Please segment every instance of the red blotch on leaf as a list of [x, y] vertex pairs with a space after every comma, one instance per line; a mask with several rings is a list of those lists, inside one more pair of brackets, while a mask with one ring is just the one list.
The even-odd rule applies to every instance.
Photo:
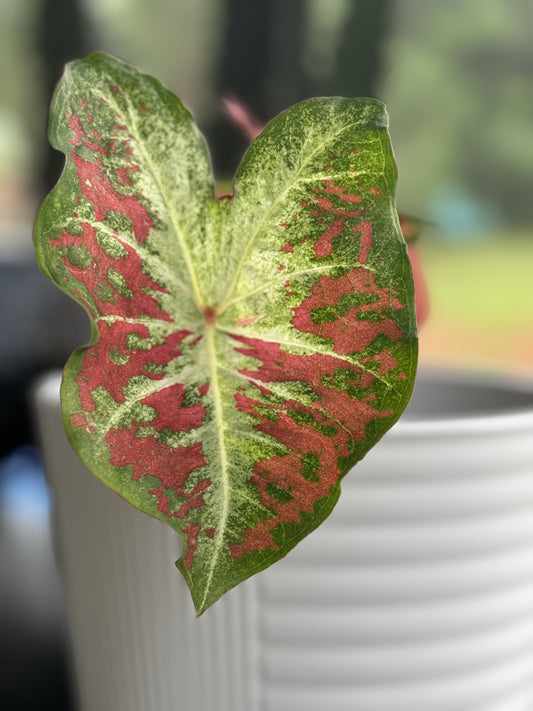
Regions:
[[[389, 349], [386, 349], [372, 357], [366, 357], [361, 359], [361, 363], [365, 364], [374, 362], [374, 363], [378, 364], [377, 374], [381, 376], [385, 375], [391, 370], [399, 364]], [[399, 375], [397, 379], [401, 379]]]
[[184, 559], [184, 564], [187, 569], [191, 568], [193, 560], [197, 553], [197, 544], [198, 536], [201, 530], [200, 524], [191, 522], [186, 528], [181, 531], [187, 535], [187, 552]]
[[[191, 510], [204, 505], [204, 494], [211, 484], [210, 479], [206, 478], [198, 480], [193, 488], [185, 487], [188, 478], [192, 473], [206, 465], [201, 443], [196, 443], [189, 446], [172, 447], [163, 442], [159, 442], [156, 436], [138, 436], [138, 424], [130, 428], [111, 429], [104, 438], [110, 453], [109, 463], [118, 467], [131, 466], [133, 480], [139, 480], [146, 476], [154, 477], [160, 480], [160, 487], [149, 490], [158, 500], [158, 510], [170, 517], [184, 518]], [[168, 495], [172, 491], [183, 501], [177, 510], [171, 511], [169, 507], [170, 499]]]
[[346, 220], [345, 217], [337, 220], [330, 225], [316, 242], [315, 241], [314, 248], [315, 252], [318, 257], [325, 257], [333, 252], [333, 240], [342, 234]]
[[205, 408], [199, 402], [184, 408], [183, 404], [186, 388], [182, 383], [176, 383], [143, 398], [140, 402], [155, 409], [157, 414], [154, 419], [144, 421], [159, 430], [168, 429], [175, 431], [189, 431], [200, 427], [206, 414]]
[[122, 167], [117, 170], [117, 174], [121, 181], [128, 186], [132, 186], [132, 181], [130, 175], [130, 173], [139, 171], [139, 167], [135, 165], [127, 166]]
[[[345, 187], [335, 184], [332, 180], [322, 181], [323, 187], [315, 189], [314, 202], [319, 209], [310, 211], [313, 217], [319, 218], [318, 224], [327, 224], [327, 217], [332, 216], [337, 218], [327, 226], [325, 230], [315, 243], [314, 248], [317, 257], [322, 258], [333, 253], [333, 240], [342, 234], [348, 219], [360, 217], [375, 204], [383, 194], [374, 188], [369, 191], [376, 198], [370, 203], [362, 206], [358, 209], [348, 209], [346, 205], [360, 204], [364, 201], [360, 193], [347, 194]], [[363, 220], [360, 224], [353, 227], [353, 232], [361, 231], [362, 239], [360, 257], [360, 263], [365, 263], [372, 244], [371, 232], [372, 227], [370, 222]], [[335, 201], [331, 198], [335, 197]]]
[[135, 336], [142, 340], [149, 338], [149, 329], [141, 324], [130, 324], [120, 321], [109, 323], [102, 320], [98, 322], [99, 340], [85, 352], [83, 359], [83, 365], [76, 379], [83, 410], [87, 412], [94, 411], [96, 407], [92, 393], [99, 387], [104, 387], [117, 403], [125, 402], [123, 389], [134, 375], [145, 375], [154, 381], [163, 378], [163, 373], [155, 373], [145, 368], [149, 365], [164, 365], [181, 355], [179, 345], [190, 332], [185, 330], [175, 332], [166, 337], [162, 344], [146, 348], [133, 349], [128, 346], [128, 338]]
[[243, 317], [239, 317], [236, 322], [236, 324], [239, 328], [244, 326], [253, 324], [260, 317], [256, 315], [252, 315], [254, 316]]
[[[379, 335], [385, 335], [394, 340], [401, 338], [403, 334], [394, 319], [388, 316], [384, 312], [391, 309], [395, 311], [404, 308], [403, 304], [397, 299], [392, 289], [378, 287], [373, 273], [366, 268], [358, 267], [335, 279], [327, 275], [322, 275], [312, 288], [311, 295], [295, 308], [292, 323], [295, 328], [332, 341], [334, 350], [340, 354], [345, 354], [363, 351]], [[348, 308], [343, 315], [338, 315], [334, 320], [316, 323], [313, 319], [313, 311], [325, 307], [335, 307], [343, 296], [347, 296], [359, 293], [364, 299], [361, 305]], [[364, 319], [365, 314], [376, 314], [383, 313], [382, 319]]]
[[[230, 545], [230, 555], [236, 558], [251, 550], [277, 549], [272, 533], [279, 523], [301, 523], [301, 512], [312, 511], [316, 502], [329, 494], [340, 476], [339, 459], [350, 455], [350, 441], [364, 441], [368, 424], [376, 419], [392, 416], [391, 410], [381, 411], [376, 407], [375, 397], [363, 392], [376, 381], [373, 375], [347, 363], [339, 362], [338, 358], [318, 354], [299, 356], [282, 351], [280, 344], [242, 337], [232, 336], [243, 345], [235, 350], [262, 362], [257, 370], [241, 370], [242, 374], [250, 378], [250, 384], [261, 391], [258, 383], [301, 381], [307, 383], [317, 396], [315, 402], [305, 405], [291, 400], [270, 405], [274, 417], [265, 417], [264, 410], [268, 403], [240, 392], [235, 395], [236, 407], [257, 419], [255, 428], [285, 445], [288, 451], [286, 455], [278, 455], [261, 460], [255, 464], [250, 482], [257, 486], [262, 504], [273, 513], [273, 518], [263, 520], [241, 532], [242, 543]], [[329, 384], [338, 370], [353, 372], [352, 386], [360, 389], [361, 397], [357, 399]], [[316, 464], [315, 478], [311, 481], [305, 474], [305, 463], [310, 456]], [[280, 500], [272, 490], [273, 486], [287, 495]], [[324, 428], [328, 429], [330, 435], [324, 436]]]
[[361, 238], [360, 249], [358, 257], [358, 262], [362, 265], [366, 264], [370, 252], [373, 244], [373, 239], [372, 235], [373, 229], [372, 223], [366, 220], [363, 220], [353, 228], [353, 233], [361, 232]]
[[[67, 248], [71, 246], [85, 248], [93, 259], [89, 268], [76, 265], [66, 255], [62, 258], [67, 269], [76, 279], [84, 284], [94, 300], [99, 315], [120, 315], [127, 318], [136, 318], [147, 316], [166, 321], [172, 321], [171, 317], [159, 308], [157, 300], [147, 292], [151, 290], [166, 293], [166, 289], [143, 274], [141, 258], [131, 246], [115, 237], [127, 254], [116, 258], [110, 257], [100, 246], [95, 229], [89, 223], [81, 223], [82, 235], [73, 235], [64, 230], [59, 239], [50, 239], [51, 247]], [[125, 285], [132, 294], [127, 296], [120, 292], [109, 280], [109, 268], [123, 276]], [[106, 295], [106, 291], [112, 294], [111, 299]]]
[[95, 431], [94, 425], [88, 422], [87, 418], [81, 413], [76, 413], [71, 417], [71, 421], [74, 426], [84, 429], [90, 433], [94, 433]]
[[81, 190], [83, 195], [93, 206], [96, 221], [104, 221], [109, 212], [115, 212], [124, 216], [131, 222], [133, 234], [139, 243], [143, 243], [148, 237], [150, 230], [154, 227], [154, 223], [146, 208], [140, 201], [138, 197], [121, 193], [115, 189], [101, 167], [95, 163], [84, 160], [73, 151], [70, 155], [76, 166]]
[[[70, 154], [71, 158], [75, 164], [81, 191], [84, 196], [93, 206], [96, 221], [103, 221], [109, 212], [114, 211], [130, 220], [136, 240], [140, 243], [145, 241], [154, 225], [153, 221], [146, 208], [136, 196], [125, 194], [115, 187], [101, 165], [101, 159], [97, 158], [94, 162], [82, 158], [74, 149]], [[75, 149], [82, 146], [101, 156], [108, 155], [108, 150], [99, 143], [90, 139], [83, 127], [80, 116], [72, 115], [69, 118], [69, 125], [75, 136], [70, 140]], [[131, 186], [130, 172], [139, 169], [129, 162], [118, 169], [119, 184]], [[113, 126], [118, 130], [127, 130], [127, 126]], [[93, 138], [98, 138], [98, 134], [92, 130]], [[128, 154], [131, 155], [131, 147]]]
[[101, 144], [101, 135], [97, 132], [93, 130], [93, 136], [97, 142], [91, 141], [84, 131], [81, 122], [80, 117], [76, 115], [70, 115], [68, 119], [68, 126], [73, 131], [74, 135], [70, 142], [74, 146], [82, 145], [92, 151], [107, 156], [108, 152]]

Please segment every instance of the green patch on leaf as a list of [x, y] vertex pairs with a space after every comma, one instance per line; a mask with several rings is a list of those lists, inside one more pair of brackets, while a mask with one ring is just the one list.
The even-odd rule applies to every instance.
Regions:
[[109, 358], [113, 364], [120, 366], [124, 365], [129, 362], [131, 357], [128, 355], [121, 353], [117, 350], [112, 347], [109, 352]]
[[277, 410], [271, 407], [265, 406], [266, 405], [257, 404], [255, 407], [255, 411], [259, 416], [264, 418], [273, 422], [278, 422], [279, 416]]
[[133, 299], [133, 293], [128, 286], [125, 276], [115, 269], [109, 268], [107, 271], [107, 279], [110, 285], [115, 289], [122, 295], [129, 299]]
[[128, 253], [126, 248], [113, 236], [105, 232], [98, 233], [98, 242], [105, 254], [115, 260], [126, 257]]
[[302, 475], [307, 481], [312, 482], [318, 482], [320, 479], [319, 474], [320, 464], [320, 460], [318, 456], [312, 453], [307, 453], [302, 458], [302, 467], [301, 471]]
[[67, 248], [66, 255], [69, 262], [73, 265], [82, 269], [88, 268], [92, 262], [92, 258], [87, 248], [84, 246], [77, 247], [77, 246], [72, 245]]
[[277, 501], [281, 503], [287, 503], [291, 501], [293, 497], [288, 491], [277, 484], [271, 481], [267, 486], [266, 490], [268, 495]]

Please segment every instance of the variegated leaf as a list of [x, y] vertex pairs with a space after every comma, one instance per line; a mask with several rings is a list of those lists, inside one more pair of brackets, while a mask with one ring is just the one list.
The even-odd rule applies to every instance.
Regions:
[[52, 103], [50, 141], [68, 157], [62, 177], [41, 208], [36, 225], [36, 250], [43, 273], [85, 308], [92, 322], [92, 344], [76, 352], [66, 366], [62, 389], [63, 418], [71, 443], [91, 470], [130, 503], [173, 526], [183, 541], [183, 555], [177, 563], [186, 579], [199, 614], [228, 589], [282, 557], [330, 513], [339, 495], [341, 478], [396, 421], [411, 395], [416, 361], [416, 333], [411, 272], [394, 205], [396, 170], [389, 142], [385, 108], [373, 99], [313, 99], [295, 106], [272, 121], [250, 147], [235, 178], [233, 197], [215, 199], [209, 159], [203, 137], [178, 99], [155, 80], [106, 55], [96, 54], [68, 66]]

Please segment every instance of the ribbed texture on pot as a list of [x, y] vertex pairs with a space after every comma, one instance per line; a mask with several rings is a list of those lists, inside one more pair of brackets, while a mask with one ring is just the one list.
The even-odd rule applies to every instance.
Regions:
[[533, 401], [518, 414], [496, 420], [474, 417], [437, 422], [404, 420], [344, 479], [342, 496], [332, 516], [285, 559], [228, 594], [201, 618], [196, 620], [186, 587], [172, 563], [179, 555], [175, 533], [133, 509], [88, 474], [71, 451], [62, 432], [57, 398], [44, 398], [42, 388], [58, 388], [53, 381], [40, 385], [40, 419], [48, 471], [55, 493], [61, 557], [70, 607], [73, 643], [83, 711], [465, 711], [530, 711], [533, 699]]
[[522, 411], [510, 426], [506, 416], [499, 427], [466, 417], [461, 430], [453, 423], [402, 422], [345, 478], [340, 502], [326, 523], [260, 580], [261, 672], [264, 680], [261, 711], [359, 711], [529, 711], [533, 705], [533, 411]]

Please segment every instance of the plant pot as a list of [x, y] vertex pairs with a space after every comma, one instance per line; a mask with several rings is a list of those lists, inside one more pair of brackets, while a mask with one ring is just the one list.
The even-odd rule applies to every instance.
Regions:
[[525, 711], [533, 706], [533, 384], [455, 374], [420, 374], [411, 404], [402, 419], [344, 481], [342, 497], [330, 518], [282, 561], [227, 594], [197, 620], [187, 588], [172, 562], [180, 556], [178, 539], [171, 529], [130, 507], [90, 475], [71, 450], [62, 429], [58, 397], [59, 375], [45, 379], [36, 388], [36, 405], [45, 458], [54, 495], [59, 554], [68, 600], [76, 675], [82, 711], [484, 711]]

